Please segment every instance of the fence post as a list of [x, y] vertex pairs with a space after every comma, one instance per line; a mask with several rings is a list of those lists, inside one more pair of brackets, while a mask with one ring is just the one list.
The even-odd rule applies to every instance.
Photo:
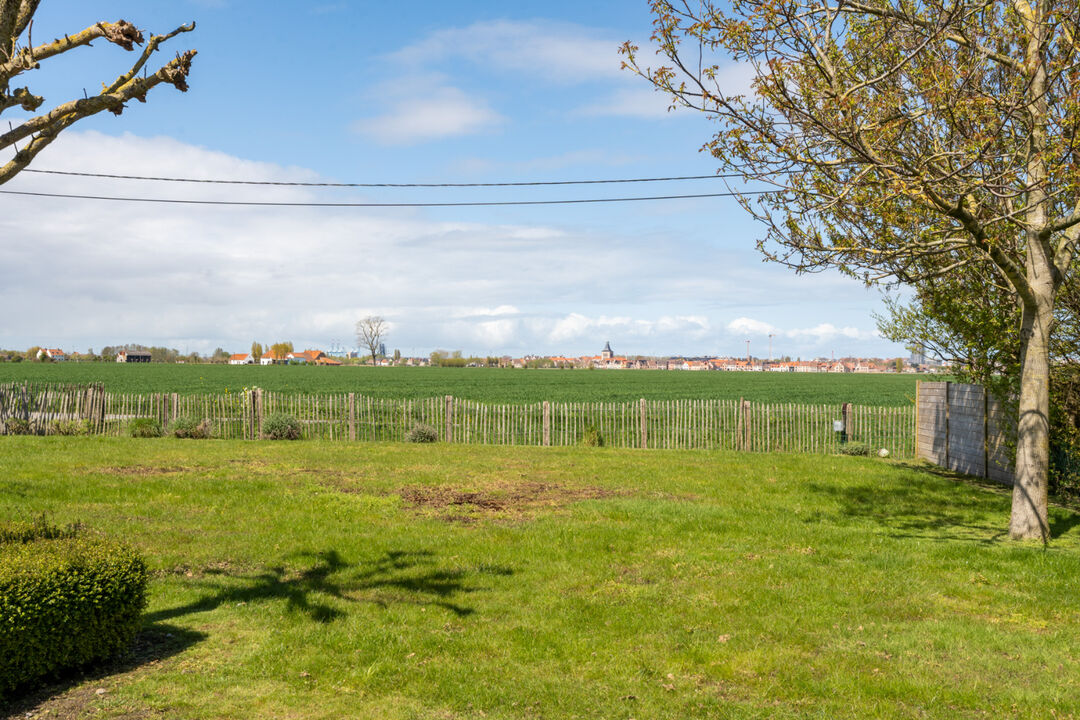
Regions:
[[751, 401], [740, 398], [740, 405], [742, 410], [743, 432], [743, 451], [751, 451]]
[[844, 425], [844, 431], [849, 442], [854, 442], [856, 439], [853, 418], [852, 404], [847, 402], [842, 404], [842, 417]]
[[641, 398], [639, 401], [640, 425], [639, 431], [640, 439], [640, 447], [643, 449], [647, 449], [648, 445], [647, 430], [647, 404], [645, 399]]
[[179, 408], [178, 393], [172, 393], [171, 398], [171, 409], [170, 420], [175, 420], [179, 413]]
[[445, 395], [445, 441], [449, 443], [453, 442], [453, 430], [454, 408], [454, 400], [452, 395]]
[[550, 446], [550, 401], [543, 401], [542, 408], [543, 412], [542, 427], [542, 442], [543, 446]]
[[350, 441], [356, 441], [355, 422], [355, 393], [348, 393], [348, 437]]
[[253, 430], [255, 439], [263, 439], [262, 431], [263, 417], [263, 392], [262, 388], [256, 388], [254, 392], [254, 402], [253, 409], [254, 413], [253, 422]]

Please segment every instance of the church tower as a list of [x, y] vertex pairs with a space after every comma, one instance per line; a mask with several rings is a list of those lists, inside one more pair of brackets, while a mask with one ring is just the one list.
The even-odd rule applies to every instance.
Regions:
[[610, 361], [614, 357], [614, 353], [610, 347], [610, 343], [611, 342], [607, 341], [601, 355], [602, 361]]

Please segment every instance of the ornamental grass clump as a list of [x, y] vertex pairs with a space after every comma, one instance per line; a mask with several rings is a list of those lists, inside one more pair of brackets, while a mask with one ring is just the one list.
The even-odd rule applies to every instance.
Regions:
[[405, 438], [406, 442], [413, 443], [434, 443], [438, 441], [438, 432], [434, 427], [421, 423], [417, 423], [406, 434]]
[[870, 446], [864, 443], [856, 442], [850, 442], [839, 445], [838, 449], [838, 453], [842, 455], [853, 456], [869, 456], [872, 452]]
[[34, 434], [34, 428], [29, 420], [21, 418], [8, 418], [5, 422], [5, 432], [9, 435], [27, 435]]
[[174, 437], [184, 439], [208, 439], [213, 437], [213, 425], [210, 419], [205, 418], [201, 419], [193, 417], [181, 417], [173, 421], [170, 428], [170, 432]]
[[604, 444], [604, 439], [599, 429], [594, 426], [589, 426], [584, 432], [580, 440], [580, 445], [587, 447], [602, 447]]
[[263, 423], [263, 434], [267, 439], [278, 440], [297, 440], [301, 438], [301, 426], [299, 421], [294, 417], [284, 413], [277, 412], [268, 416]]
[[164, 434], [161, 423], [156, 418], [135, 418], [130, 422], [128, 430], [131, 437], [136, 438], [155, 438], [160, 437]]
[[146, 604], [148, 569], [142, 558], [128, 547], [102, 538], [86, 536], [77, 525], [59, 529], [42, 520], [34, 523], [13, 523], [0, 526], [0, 699], [15, 689], [51, 675], [112, 657], [129, 646], [139, 626], [141, 612]]
[[91, 424], [89, 420], [55, 420], [50, 423], [48, 434], [66, 436], [80, 436], [89, 434], [91, 429]]

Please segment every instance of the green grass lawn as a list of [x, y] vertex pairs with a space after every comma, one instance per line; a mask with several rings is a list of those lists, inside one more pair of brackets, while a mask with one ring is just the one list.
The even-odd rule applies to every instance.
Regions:
[[1053, 507], [1054, 540], [1048, 548], [1006, 541], [1009, 495], [922, 468], [863, 458], [670, 451], [77, 438], [1, 437], [0, 444], [0, 520], [46, 514], [55, 522], [79, 521], [141, 549], [154, 571], [146, 628], [126, 660], [14, 700], [12, 716], [115, 718], [925, 718], [1076, 717], [1080, 706], [1080, 514]]
[[236, 392], [254, 386], [277, 392], [310, 393], [354, 393], [383, 398], [420, 398], [447, 395], [479, 401], [499, 403], [568, 402], [626, 402], [645, 398], [651, 400], [690, 399], [747, 399], [757, 402], [837, 404], [845, 402], [875, 406], [905, 406], [913, 403], [917, 380], [943, 380], [944, 376], [900, 374], [834, 374], [671, 371], [529, 370], [462, 368], [255, 366], [97, 363], [22, 363], [0, 363], [0, 384], [18, 381], [68, 383], [102, 382], [109, 391], [141, 393], [170, 392], [185, 394]]

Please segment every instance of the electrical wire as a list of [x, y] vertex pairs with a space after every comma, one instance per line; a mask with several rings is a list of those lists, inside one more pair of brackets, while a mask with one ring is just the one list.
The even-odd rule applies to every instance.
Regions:
[[251, 201], [181, 199], [89, 195], [0, 190], [0, 194], [39, 197], [125, 202], [227, 206], [292, 207], [348, 207], [371, 208], [426, 207], [473, 207], [558, 205], [632, 202], [726, 197], [772, 194], [780, 191], [750, 191], [739, 193], [734, 192], [656, 196], [516, 201], [413, 202], [351, 202]]
[[349, 183], [315, 182], [261, 181], [212, 179], [97, 173], [25, 168], [20, 172], [82, 177], [165, 182], [273, 186], [311, 187], [366, 188], [463, 188], [486, 187], [521, 187], [600, 184], [639, 183], [719, 179], [744, 177], [738, 173], [707, 175], [611, 179], [543, 181], [455, 183]]

